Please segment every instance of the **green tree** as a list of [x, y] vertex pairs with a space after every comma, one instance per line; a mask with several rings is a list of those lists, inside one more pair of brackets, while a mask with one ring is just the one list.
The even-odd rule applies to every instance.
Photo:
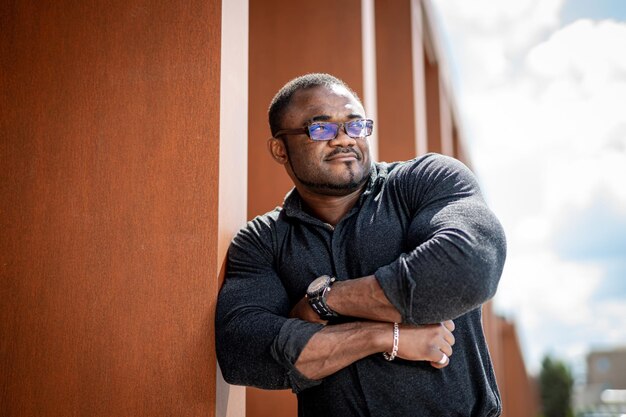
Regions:
[[553, 359], [548, 355], [542, 360], [542, 367], [539, 379], [541, 402], [542, 400], [543, 415], [546, 417], [568, 417], [573, 416], [571, 405], [573, 378], [569, 367], [562, 361]]

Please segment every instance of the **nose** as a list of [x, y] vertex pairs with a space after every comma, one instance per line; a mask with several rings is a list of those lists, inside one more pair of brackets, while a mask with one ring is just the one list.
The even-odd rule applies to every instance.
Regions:
[[340, 147], [353, 147], [356, 143], [356, 139], [351, 137], [346, 133], [345, 128], [341, 127], [339, 130], [337, 137], [329, 141], [329, 146]]

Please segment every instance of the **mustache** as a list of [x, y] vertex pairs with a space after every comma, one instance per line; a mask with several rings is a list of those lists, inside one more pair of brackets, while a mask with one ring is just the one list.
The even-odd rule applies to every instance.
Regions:
[[355, 155], [358, 161], [362, 159], [362, 155], [356, 150], [358, 149], [350, 148], [336, 148], [329, 154], [328, 154], [326, 158], [331, 158], [339, 154], [347, 154], [351, 153]]

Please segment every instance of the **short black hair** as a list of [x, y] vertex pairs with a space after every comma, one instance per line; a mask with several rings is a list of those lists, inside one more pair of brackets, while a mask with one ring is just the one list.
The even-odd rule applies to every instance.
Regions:
[[344, 87], [362, 104], [360, 99], [356, 93], [343, 81], [336, 77], [326, 73], [309, 73], [293, 79], [284, 85], [276, 94], [272, 100], [268, 110], [270, 128], [272, 136], [281, 129], [281, 125], [284, 114], [290, 103], [293, 96], [297, 91], [321, 86], [330, 87], [337, 85]]

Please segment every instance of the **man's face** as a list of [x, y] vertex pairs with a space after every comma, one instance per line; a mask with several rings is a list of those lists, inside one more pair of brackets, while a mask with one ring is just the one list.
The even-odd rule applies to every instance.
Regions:
[[[298, 188], [305, 188], [312, 193], [328, 195], [346, 195], [358, 189], [367, 181], [371, 165], [369, 147], [367, 138], [350, 138], [342, 127], [336, 138], [328, 141], [312, 141], [306, 134], [292, 135], [282, 137], [286, 147], [287, 159], [287, 171]], [[317, 87], [296, 92], [283, 118], [281, 129], [300, 128], [312, 122], [345, 122], [366, 117], [362, 104], [343, 86], [336, 85], [331, 87]]]

